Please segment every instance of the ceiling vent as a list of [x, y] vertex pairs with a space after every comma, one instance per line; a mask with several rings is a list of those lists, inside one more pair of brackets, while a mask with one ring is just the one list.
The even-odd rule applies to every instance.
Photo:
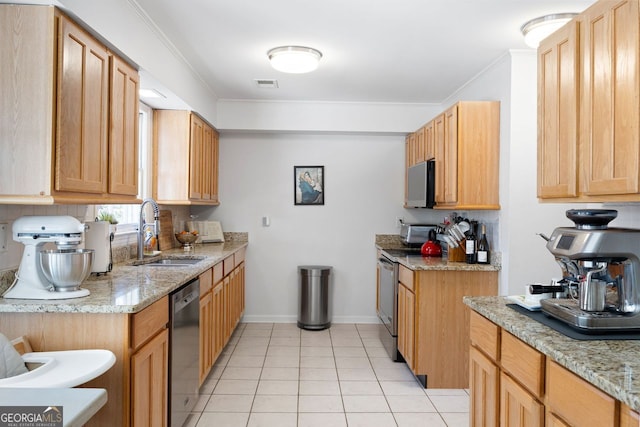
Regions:
[[278, 88], [278, 84], [277, 80], [273, 79], [255, 79], [254, 81], [259, 88]]

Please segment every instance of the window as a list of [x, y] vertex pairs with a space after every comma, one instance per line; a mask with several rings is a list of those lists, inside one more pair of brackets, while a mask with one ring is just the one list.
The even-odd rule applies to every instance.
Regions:
[[[150, 107], [140, 102], [139, 107], [139, 134], [138, 167], [138, 182], [139, 192], [138, 197], [143, 199], [151, 196], [151, 167], [152, 163], [151, 154], [152, 123], [153, 111]], [[117, 219], [118, 223], [117, 234], [137, 231], [139, 217], [140, 205], [136, 204], [126, 204], [122, 205], [94, 205], [94, 216], [97, 217], [102, 212], [106, 212], [110, 213]]]

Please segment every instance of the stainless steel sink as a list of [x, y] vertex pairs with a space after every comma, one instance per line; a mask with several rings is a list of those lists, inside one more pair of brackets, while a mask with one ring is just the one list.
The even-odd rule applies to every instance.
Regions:
[[200, 262], [205, 258], [165, 258], [163, 259], [155, 260], [150, 262], [138, 264], [135, 265], [141, 266], [164, 267], [186, 267]]

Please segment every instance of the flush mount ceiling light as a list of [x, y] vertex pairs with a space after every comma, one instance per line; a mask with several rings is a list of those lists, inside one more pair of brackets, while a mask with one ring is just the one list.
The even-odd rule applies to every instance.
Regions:
[[290, 73], [305, 73], [310, 72], [316, 69], [322, 56], [321, 52], [313, 48], [300, 46], [281, 46], [269, 50], [267, 54], [273, 68], [279, 71]]
[[561, 27], [578, 14], [575, 13], [561, 13], [542, 16], [531, 20], [522, 25], [521, 30], [527, 45], [533, 48], [537, 48], [541, 40], [542, 40]]

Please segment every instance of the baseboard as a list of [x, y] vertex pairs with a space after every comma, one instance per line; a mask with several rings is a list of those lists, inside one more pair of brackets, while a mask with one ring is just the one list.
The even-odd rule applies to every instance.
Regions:
[[[297, 323], [297, 316], [285, 315], [245, 315], [242, 317], [241, 322], [248, 323]], [[377, 324], [380, 322], [377, 316], [334, 316], [332, 319], [332, 323], [341, 324]]]

